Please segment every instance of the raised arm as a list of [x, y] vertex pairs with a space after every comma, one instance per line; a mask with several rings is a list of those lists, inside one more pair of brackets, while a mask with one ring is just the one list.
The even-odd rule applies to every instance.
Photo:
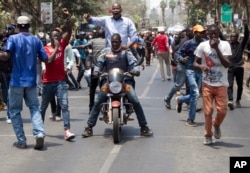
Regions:
[[63, 8], [62, 10], [63, 14], [63, 18], [67, 19], [65, 21], [64, 27], [63, 27], [65, 32], [64, 33], [62, 37], [62, 38], [68, 42], [69, 42], [70, 39], [72, 34], [72, 28], [76, 20], [73, 16], [72, 18], [72, 16], [67, 9], [68, 8]]

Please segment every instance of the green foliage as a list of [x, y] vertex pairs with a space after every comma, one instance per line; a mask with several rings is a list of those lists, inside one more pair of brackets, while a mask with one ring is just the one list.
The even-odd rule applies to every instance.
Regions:
[[10, 23], [10, 14], [4, 10], [2, 3], [0, 1], [0, 10], [1, 8], [0, 15], [0, 32], [5, 29], [6, 24]]
[[105, 0], [94, 0], [96, 1], [91, 0], [41, 0], [11, 0], [13, 1], [5, 0], [0, 0], [0, 2], [3, 6], [2, 7], [7, 10], [13, 14], [13, 18], [12, 21], [15, 21], [15, 18], [23, 13], [26, 13], [32, 16], [32, 28], [36, 28], [42, 25], [40, 15], [40, 3], [43, 2], [50, 2], [52, 1], [53, 7], [53, 24], [51, 25], [46, 25], [47, 28], [55, 27], [60, 26], [63, 20], [63, 19], [60, 18], [62, 8], [67, 8], [77, 19], [81, 19], [84, 13], [89, 13], [93, 15], [97, 15], [102, 13], [102, 7]]

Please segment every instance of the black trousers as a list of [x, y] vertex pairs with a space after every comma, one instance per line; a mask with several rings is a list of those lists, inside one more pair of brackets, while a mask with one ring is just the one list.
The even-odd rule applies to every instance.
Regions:
[[229, 84], [228, 91], [228, 97], [229, 101], [233, 101], [233, 92], [234, 78], [236, 79], [237, 89], [237, 94], [236, 101], [240, 101], [241, 99], [242, 94], [243, 90], [243, 86], [244, 72], [244, 68], [242, 67], [237, 67], [235, 68], [229, 68], [228, 71], [228, 80]]
[[59, 117], [61, 117], [61, 108], [58, 102], [58, 99], [56, 102], [56, 97], [52, 97], [51, 102], [50, 100], [51, 110], [52, 114], [54, 114]]
[[90, 112], [94, 104], [95, 98], [96, 88], [98, 87], [99, 83], [99, 78], [94, 78], [93, 74], [92, 76], [94, 68], [91, 68], [91, 80], [89, 90], [89, 112]]

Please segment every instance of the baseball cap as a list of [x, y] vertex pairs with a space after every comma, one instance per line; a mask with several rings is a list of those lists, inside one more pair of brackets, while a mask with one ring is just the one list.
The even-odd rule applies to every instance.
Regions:
[[25, 25], [30, 23], [30, 18], [26, 16], [19, 16], [17, 19], [17, 23], [21, 25]]
[[195, 25], [193, 28], [193, 33], [196, 32], [201, 32], [205, 31], [205, 28], [203, 26], [199, 25]]

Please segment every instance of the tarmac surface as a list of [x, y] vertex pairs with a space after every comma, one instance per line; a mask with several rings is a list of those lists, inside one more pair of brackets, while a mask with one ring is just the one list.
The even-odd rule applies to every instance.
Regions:
[[[171, 103], [173, 109], [169, 110], [164, 107], [163, 98], [168, 92], [173, 84], [173, 80], [169, 81], [161, 81], [158, 62], [155, 58], [151, 65], [146, 67], [140, 77], [136, 78], [136, 91], [139, 98], [147, 119], [149, 127], [153, 130], [155, 136], [147, 138], [140, 136], [140, 129], [134, 113], [133, 116], [135, 120], [130, 122], [122, 128], [121, 135], [121, 142], [115, 146], [112, 139], [112, 126], [98, 120], [96, 125], [93, 129], [94, 136], [87, 138], [82, 138], [81, 134], [86, 126], [89, 115], [88, 104], [88, 89], [85, 81], [82, 81], [82, 89], [75, 91], [69, 91], [69, 104], [71, 116], [71, 130], [76, 134], [76, 138], [71, 142], [64, 141], [63, 121], [58, 122], [49, 120], [50, 110], [49, 107], [46, 114], [45, 125], [46, 135], [45, 142], [45, 147], [43, 151], [37, 151], [33, 149], [34, 145], [34, 139], [32, 135], [32, 130], [29, 111], [24, 103], [22, 114], [25, 132], [27, 137], [28, 148], [23, 150], [18, 149], [12, 146], [16, 138], [11, 125], [5, 122], [6, 111], [0, 112], [0, 156], [1, 160], [0, 165], [0, 172], [5, 173], [69, 173], [166, 173], [210, 173], [214, 172], [229, 173], [230, 161], [230, 156], [245, 156], [250, 157], [250, 95], [249, 88], [246, 88], [244, 83], [244, 89], [241, 103], [242, 107], [229, 111], [221, 127], [222, 133], [221, 139], [215, 140], [214, 144], [210, 146], [203, 145], [204, 135], [204, 120], [203, 111], [197, 112], [196, 117], [197, 127], [189, 127], [185, 125], [188, 112], [184, 108], [180, 114], [175, 111], [176, 102], [174, 97]], [[245, 79], [250, 73], [250, 63], [245, 64]], [[202, 102], [200, 99], [198, 105], [202, 107]], [[233, 94], [235, 95], [236, 87]]]

